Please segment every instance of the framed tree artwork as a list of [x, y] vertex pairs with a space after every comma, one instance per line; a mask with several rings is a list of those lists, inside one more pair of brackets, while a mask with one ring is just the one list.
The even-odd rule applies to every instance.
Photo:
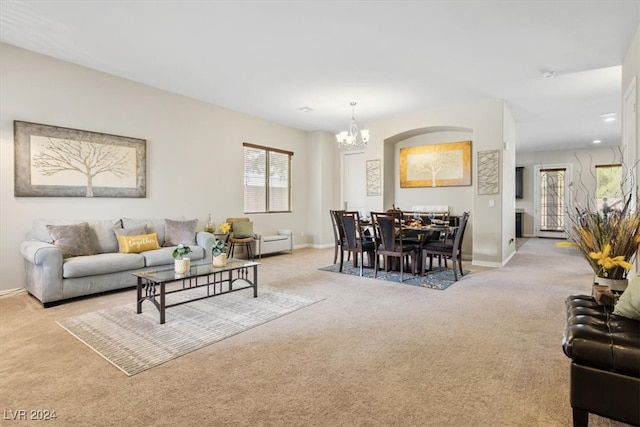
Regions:
[[18, 121], [14, 121], [15, 184], [14, 195], [18, 197], [115, 197], [142, 198], [146, 197], [146, 140], [54, 126]]
[[400, 150], [400, 183], [402, 188], [419, 187], [466, 186], [471, 185], [471, 141], [461, 141], [448, 143], [402, 148]]

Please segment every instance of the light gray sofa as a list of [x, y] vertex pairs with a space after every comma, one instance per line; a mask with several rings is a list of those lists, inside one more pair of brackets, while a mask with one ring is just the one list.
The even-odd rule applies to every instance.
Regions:
[[[44, 307], [55, 305], [67, 299], [135, 286], [137, 282], [133, 272], [155, 269], [173, 268], [174, 260], [172, 253], [175, 246], [163, 247], [165, 240], [165, 219], [141, 219], [123, 218], [103, 220], [75, 220], [41, 219], [34, 221], [30, 237], [20, 245], [20, 251], [25, 263], [27, 291], [43, 303]], [[96, 254], [79, 256], [63, 257], [62, 249], [54, 244], [47, 225], [59, 225], [78, 224], [88, 222], [90, 239]], [[129, 229], [146, 225], [147, 233], [156, 233], [160, 248], [139, 253], [119, 253], [119, 247], [114, 228]], [[215, 238], [213, 234], [204, 232], [196, 232], [194, 227], [193, 244], [189, 245], [193, 252], [189, 256], [192, 260], [211, 259], [212, 253], [211, 248]]]

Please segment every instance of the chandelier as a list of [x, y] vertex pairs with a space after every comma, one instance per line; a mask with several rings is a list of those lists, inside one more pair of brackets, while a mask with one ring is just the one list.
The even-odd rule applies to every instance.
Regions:
[[369, 140], [369, 130], [363, 129], [359, 131], [355, 121], [354, 113], [356, 102], [351, 102], [352, 110], [352, 115], [349, 130], [341, 132], [335, 135], [338, 143], [338, 147], [342, 150], [365, 149], [367, 148], [367, 144]]

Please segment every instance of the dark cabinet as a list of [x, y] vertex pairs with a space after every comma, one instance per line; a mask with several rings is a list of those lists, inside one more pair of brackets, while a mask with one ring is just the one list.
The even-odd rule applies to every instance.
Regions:
[[515, 187], [515, 195], [516, 199], [522, 199], [523, 197], [523, 173], [524, 167], [516, 167], [516, 172], [515, 176], [516, 180]]
[[520, 212], [516, 212], [515, 231], [516, 237], [522, 237], [522, 213]]

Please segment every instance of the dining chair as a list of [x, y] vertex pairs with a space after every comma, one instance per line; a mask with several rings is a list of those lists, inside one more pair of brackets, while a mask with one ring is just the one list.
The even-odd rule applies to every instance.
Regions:
[[[469, 212], [464, 212], [461, 218], [459, 226], [451, 243], [436, 241], [426, 243], [421, 250], [421, 259], [423, 267], [426, 263], [426, 257], [429, 256], [429, 269], [433, 269], [433, 257], [437, 256], [442, 259], [452, 259], [452, 268], [454, 272], [454, 276], [456, 281], [458, 280], [458, 269], [462, 277], [464, 274], [462, 267], [462, 252], [461, 250], [463, 238], [469, 216]], [[423, 270], [420, 274], [424, 274]]]
[[[343, 227], [341, 223], [341, 215], [338, 214], [346, 211], [344, 210], [330, 210], [330, 216], [331, 218], [334, 237], [334, 246], [335, 244], [334, 253], [334, 257], [333, 264], [337, 263], [338, 252], [342, 247], [345, 240], [344, 231]], [[350, 251], [349, 256], [348, 261], [350, 258]]]
[[375, 251], [376, 248], [374, 240], [367, 240], [364, 235], [362, 225], [360, 222], [359, 212], [355, 211], [344, 211], [342, 212], [337, 212], [338, 221], [342, 224], [345, 240], [342, 245], [340, 253], [340, 264], [339, 271], [342, 272], [344, 257], [344, 252], [353, 253], [353, 263], [354, 267], [358, 267], [358, 258], [360, 258], [360, 276], [363, 276], [364, 260], [364, 253], [368, 253], [369, 267], [374, 267], [377, 263], [377, 257]]
[[389, 259], [390, 257], [398, 260], [400, 272], [400, 281], [403, 281], [405, 260], [410, 260], [411, 273], [415, 274], [416, 267], [417, 245], [413, 244], [405, 244], [402, 239], [402, 213], [398, 211], [388, 211], [386, 212], [371, 212], [374, 228], [374, 239], [376, 243], [376, 255], [374, 267], [374, 277], [377, 277], [379, 256], [383, 257], [385, 271], [389, 271], [390, 266]]

